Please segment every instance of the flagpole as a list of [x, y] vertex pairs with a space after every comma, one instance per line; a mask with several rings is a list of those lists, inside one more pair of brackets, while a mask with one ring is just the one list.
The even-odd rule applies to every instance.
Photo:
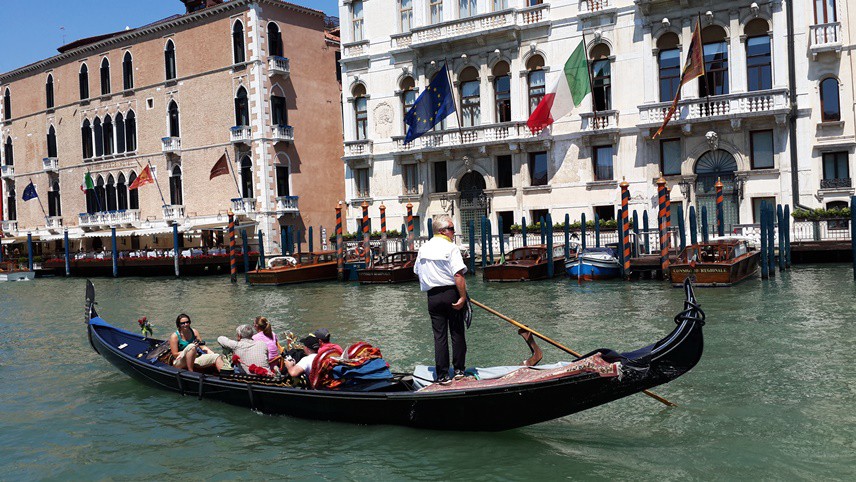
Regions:
[[97, 186], [95, 186], [95, 184], [91, 177], [91, 171], [87, 171], [87, 175], [89, 175], [89, 178], [93, 185], [93, 191], [96, 201], [97, 208], [99, 212], [103, 209], [100, 202], [100, 198], [98, 194]]
[[157, 176], [151, 165], [150, 161], [146, 161], [149, 168], [149, 170], [154, 178], [156, 186], [157, 186], [160, 196], [162, 200], [163, 206], [167, 206], [164, 196], [161, 189], [159, 185], [159, 181]]
[[453, 100], [454, 106], [455, 104], [456, 120], [458, 121], [458, 125], [459, 139], [461, 144], [463, 144], [463, 138], [461, 124], [462, 126], [461, 112], [458, 106], [454, 89], [450, 75], [448, 69], [448, 59], [444, 56], [444, 68], [451, 91], [450, 93]]
[[224, 152], [226, 156], [227, 160], [227, 169], [231, 174], [235, 183], [237, 192], [239, 198], [243, 198], [243, 193], [242, 193], [234, 170], [229, 167], [231, 164], [231, 160], [228, 151], [228, 149], [224, 148]]
[[597, 114], [597, 106], [594, 92], [595, 88], [593, 80], [593, 75], [588, 55], [588, 45], [586, 39], [584, 29], [582, 35], [583, 41], [584, 55], [586, 62], [586, 67], [589, 78], [592, 96], [591, 97], [593, 117], [593, 122], [597, 123], [598, 119]]
[[[41, 199], [36, 192], [36, 197], [39, 203], [39, 205], [42, 211], [46, 221], [47, 223], [48, 218], [47, 214], [41, 202]], [[34, 185], [34, 189], [35, 191], [35, 186], [31, 178], [29, 178], [30, 184]]]

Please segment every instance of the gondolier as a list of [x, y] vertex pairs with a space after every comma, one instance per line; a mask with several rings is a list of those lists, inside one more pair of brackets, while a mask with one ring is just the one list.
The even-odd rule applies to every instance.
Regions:
[[464, 377], [466, 350], [464, 309], [467, 304], [467, 289], [464, 275], [467, 270], [459, 249], [452, 240], [455, 232], [453, 220], [447, 214], [434, 218], [432, 225], [435, 236], [420, 248], [413, 270], [419, 278], [421, 290], [427, 292], [428, 308], [432, 323], [435, 351], [435, 365], [437, 381], [444, 382], [449, 380], [449, 366], [448, 333], [452, 333], [452, 358], [455, 379]]

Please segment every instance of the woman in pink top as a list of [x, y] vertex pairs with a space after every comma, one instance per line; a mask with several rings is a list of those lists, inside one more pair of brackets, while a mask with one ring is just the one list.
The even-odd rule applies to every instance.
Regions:
[[261, 341], [265, 342], [268, 348], [268, 356], [269, 360], [272, 360], [280, 355], [278, 344], [278, 340], [276, 334], [272, 332], [272, 327], [266, 318], [262, 316], [258, 316], [255, 320], [254, 327], [257, 332], [252, 338], [257, 341]]

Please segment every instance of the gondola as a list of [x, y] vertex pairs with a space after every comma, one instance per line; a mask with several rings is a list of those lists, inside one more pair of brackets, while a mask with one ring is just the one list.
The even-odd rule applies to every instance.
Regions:
[[[309, 419], [327, 420], [363, 424], [389, 424], [431, 429], [474, 431], [496, 431], [512, 429], [558, 418], [607, 403], [674, 380], [694, 367], [702, 355], [704, 314], [695, 300], [691, 283], [684, 284], [686, 296], [683, 309], [674, 319], [678, 326], [665, 338], [641, 349], [625, 353], [604, 349], [596, 350], [573, 361], [562, 371], [522, 367], [500, 379], [464, 379], [445, 385], [434, 383], [419, 390], [416, 376], [395, 373], [392, 379], [347, 389], [317, 390], [287, 387], [268, 378], [233, 374], [208, 375], [176, 369], [152, 356], [164, 342], [111, 326], [95, 312], [95, 288], [87, 282], [85, 317], [89, 342], [94, 350], [127, 375], [150, 386], [189, 396], [221, 401], [270, 414], [281, 414]], [[607, 364], [612, 373], [583, 369], [582, 365], [599, 361]]]

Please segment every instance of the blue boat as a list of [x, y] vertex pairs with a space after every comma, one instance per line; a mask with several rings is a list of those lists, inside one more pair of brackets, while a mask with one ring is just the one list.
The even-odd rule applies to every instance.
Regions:
[[577, 278], [582, 277], [583, 280], [599, 280], [616, 278], [621, 275], [621, 265], [613, 248], [607, 247], [594, 247], [583, 250], [575, 259], [567, 261], [565, 267], [570, 277]]

